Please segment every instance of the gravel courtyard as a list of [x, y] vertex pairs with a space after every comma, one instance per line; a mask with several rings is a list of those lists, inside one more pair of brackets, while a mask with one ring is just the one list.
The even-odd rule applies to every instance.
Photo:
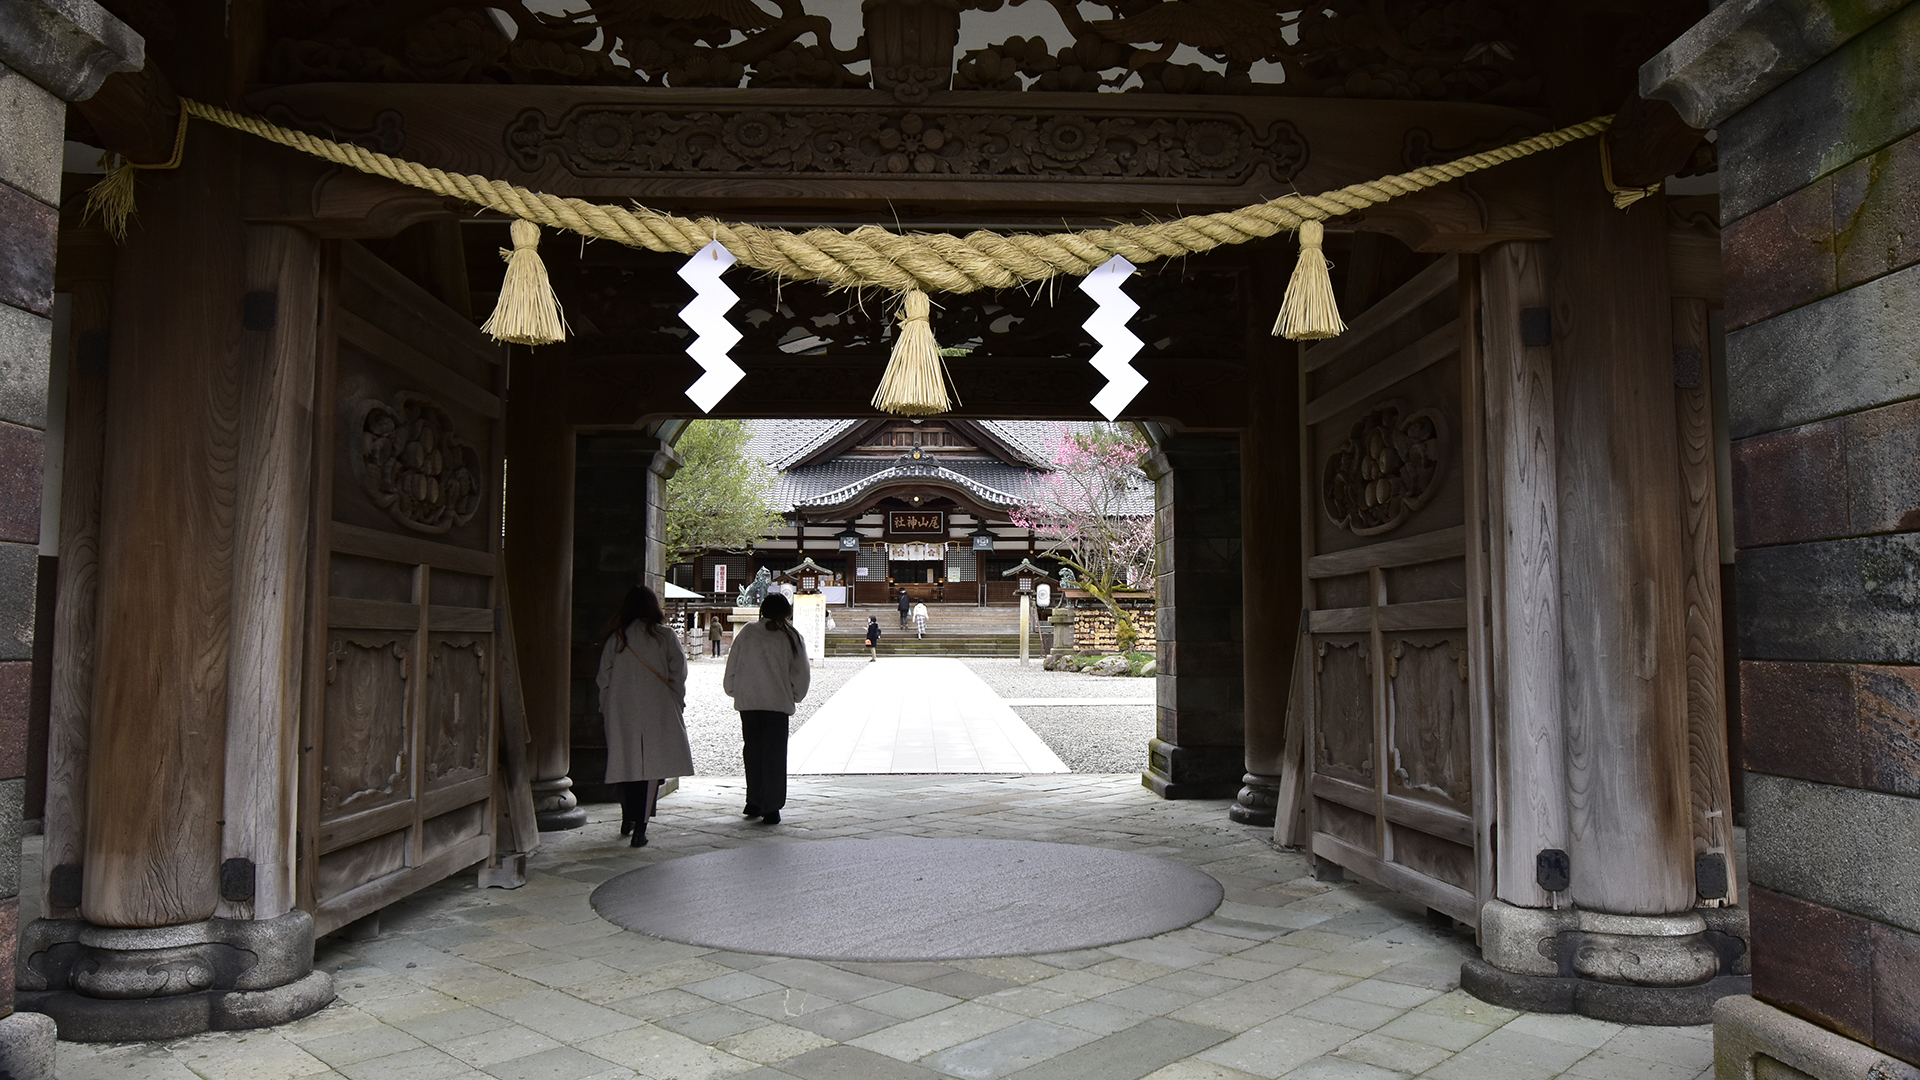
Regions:
[[[1014, 705], [1015, 712], [1076, 773], [1135, 773], [1145, 768], [1147, 743], [1154, 733], [1154, 707], [1139, 700], [1151, 696], [1152, 680], [1042, 671], [1037, 660], [1024, 666], [1016, 659], [966, 658], [962, 661], [1004, 699], [1116, 699], [1112, 706]], [[698, 776], [739, 776], [741, 772], [739, 720], [730, 700], [720, 689], [725, 660], [699, 656], [690, 658], [686, 722]], [[814, 669], [810, 691], [794, 716], [789, 731], [796, 731], [836, 692], [868, 662], [864, 658], [826, 658]]]

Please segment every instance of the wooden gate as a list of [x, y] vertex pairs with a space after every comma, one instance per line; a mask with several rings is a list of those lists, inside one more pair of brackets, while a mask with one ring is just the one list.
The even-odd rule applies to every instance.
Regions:
[[353, 242], [339, 242], [330, 268], [320, 338], [323, 351], [315, 412], [315, 552], [309, 588], [310, 659], [303, 719], [298, 890], [320, 934], [372, 912], [492, 853], [497, 654], [495, 642], [500, 526], [504, 353], [462, 317]]
[[1304, 350], [1302, 362], [1303, 537], [1310, 650], [1305, 671], [1312, 853], [1472, 925], [1491, 890], [1491, 783], [1486, 630], [1479, 370], [1471, 260], [1447, 255], [1361, 315], [1344, 335]]

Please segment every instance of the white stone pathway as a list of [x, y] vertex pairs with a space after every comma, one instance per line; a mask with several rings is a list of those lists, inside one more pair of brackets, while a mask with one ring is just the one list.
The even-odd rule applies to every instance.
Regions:
[[789, 771], [794, 774], [989, 773], [1049, 774], [1070, 772], [1069, 768], [983, 680], [955, 658], [912, 657], [879, 659], [849, 681], [789, 740]]

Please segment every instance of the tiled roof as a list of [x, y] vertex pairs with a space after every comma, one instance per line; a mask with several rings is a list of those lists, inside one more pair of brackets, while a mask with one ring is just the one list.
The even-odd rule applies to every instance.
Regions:
[[784, 469], [842, 433], [858, 422], [851, 420], [752, 420], [744, 422], [749, 434], [746, 451], [764, 460], [777, 470]]
[[[1024, 467], [988, 457], [939, 455], [933, 464], [903, 466], [899, 458], [867, 457], [840, 457], [795, 468], [790, 467], [860, 423], [854, 420], [746, 420], [749, 435], [747, 450], [777, 470], [772, 495], [778, 511], [843, 503], [865, 487], [910, 475], [923, 475], [961, 486], [988, 505], [1013, 506], [1032, 498], [1045, 474], [1043, 469]], [[1051, 443], [1063, 433], [1089, 430], [1096, 425], [1079, 421], [984, 421], [980, 422], [1036, 466], [1051, 457]], [[1152, 483], [1140, 474], [1129, 490], [1122, 512], [1131, 515], [1150, 515], [1154, 508]], [[933, 471], [904, 473], [902, 468]]]

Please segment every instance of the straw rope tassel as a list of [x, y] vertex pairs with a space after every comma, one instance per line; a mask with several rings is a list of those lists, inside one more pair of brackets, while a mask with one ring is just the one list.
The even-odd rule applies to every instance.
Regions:
[[951, 407], [944, 366], [930, 323], [930, 300], [924, 291], [913, 289], [904, 292], [898, 317], [900, 324], [890, 360], [871, 402], [873, 406], [883, 411], [908, 416], [934, 415], [948, 412]]
[[167, 161], [156, 163], [136, 163], [110, 151], [101, 155], [100, 164], [107, 169], [106, 175], [89, 189], [83, 213], [83, 223], [98, 215], [110, 237], [117, 243], [126, 241], [130, 221], [136, 210], [136, 181], [139, 170], [148, 169], [168, 170], [178, 168], [182, 161], [190, 111], [183, 107], [180, 113], [173, 150]]
[[483, 331], [499, 341], [530, 345], [552, 344], [565, 340], [566, 326], [545, 267], [537, 252], [540, 230], [536, 224], [517, 218], [510, 226], [513, 250], [502, 249], [501, 254], [508, 264], [495, 309], [482, 327]]
[[1345, 330], [1331, 286], [1327, 261], [1323, 254], [1324, 228], [1318, 220], [1305, 220], [1299, 228], [1300, 253], [1272, 333], [1293, 340], [1318, 340], [1336, 336]]

